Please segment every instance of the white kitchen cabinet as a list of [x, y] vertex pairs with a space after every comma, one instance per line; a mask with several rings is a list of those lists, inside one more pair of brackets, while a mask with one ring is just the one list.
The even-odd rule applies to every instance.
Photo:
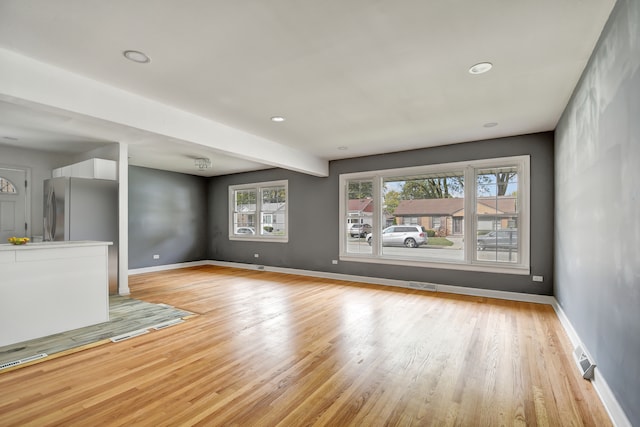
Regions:
[[108, 266], [107, 249], [111, 242], [69, 241], [65, 242], [48, 242], [14, 246], [7, 244], [0, 244], [0, 270], [2, 274], [0, 286], [0, 346], [4, 346], [108, 321], [109, 317], [108, 282]]
[[62, 167], [53, 170], [52, 177], [74, 177], [100, 179], [113, 180], [117, 180], [117, 163], [112, 160], [93, 158], [67, 166]]

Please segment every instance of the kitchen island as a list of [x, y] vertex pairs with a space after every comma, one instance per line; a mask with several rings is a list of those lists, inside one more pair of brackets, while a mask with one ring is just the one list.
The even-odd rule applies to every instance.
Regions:
[[65, 242], [53, 242], [31, 243], [23, 245], [0, 244], [0, 346], [8, 345], [108, 321], [109, 317], [108, 282], [108, 263], [107, 252], [110, 242], [85, 241], [69, 241]]

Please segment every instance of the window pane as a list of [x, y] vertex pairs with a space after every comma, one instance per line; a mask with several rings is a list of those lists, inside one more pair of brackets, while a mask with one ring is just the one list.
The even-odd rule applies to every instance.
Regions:
[[477, 235], [476, 259], [480, 261], [486, 261], [502, 263], [519, 263], [518, 226], [518, 207], [517, 203], [518, 183], [518, 167], [503, 167], [479, 170], [477, 174], [476, 188], [477, 202], [476, 223]]
[[[464, 261], [463, 243], [464, 239], [464, 171], [454, 171], [442, 173], [388, 178], [383, 181], [383, 195], [384, 199], [383, 216], [386, 220], [386, 228], [379, 233], [374, 233], [374, 239], [381, 239], [382, 254], [388, 256], [436, 261]], [[392, 225], [403, 225], [398, 227]]]
[[347, 182], [347, 188], [346, 231], [345, 241], [346, 252], [353, 253], [363, 253], [372, 254], [371, 241], [374, 208], [373, 197], [373, 180], [353, 180]]
[[12, 183], [7, 179], [0, 177], [0, 193], [11, 194], [17, 194], [17, 190], [13, 183]]
[[266, 187], [261, 189], [261, 220], [260, 235], [285, 235], [286, 195], [286, 190], [284, 186], [276, 186], [272, 187]]
[[256, 208], [256, 191], [251, 189], [246, 190], [236, 190], [234, 193], [235, 204], [234, 215], [234, 234], [239, 235], [256, 235], [256, 216], [255, 212]]

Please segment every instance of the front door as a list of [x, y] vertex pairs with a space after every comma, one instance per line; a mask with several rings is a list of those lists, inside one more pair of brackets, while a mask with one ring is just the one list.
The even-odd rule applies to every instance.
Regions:
[[27, 230], [26, 205], [27, 201], [26, 192], [26, 171], [23, 170], [0, 167], [0, 243], [6, 243], [8, 238], [13, 236], [20, 237], [27, 237], [28, 228]]

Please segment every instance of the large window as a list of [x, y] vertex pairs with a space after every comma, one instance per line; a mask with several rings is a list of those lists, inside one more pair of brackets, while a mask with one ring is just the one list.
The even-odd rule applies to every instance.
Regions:
[[283, 242], [288, 241], [288, 181], [275, 181], [260, 183], [230, 186], [229, 191], [230, 220], [229, 225], [229, 239], [236, 240], [276, 241]]
[[[420, 266], [529, 274], [529, 213], [529, 156], [513, 157], [341, 175], [341, 243], [340, 252], [342, 260]], [[371, 226], [369, 230], [362, 226], [358, 229], [352, 227], [354, 217]]]

